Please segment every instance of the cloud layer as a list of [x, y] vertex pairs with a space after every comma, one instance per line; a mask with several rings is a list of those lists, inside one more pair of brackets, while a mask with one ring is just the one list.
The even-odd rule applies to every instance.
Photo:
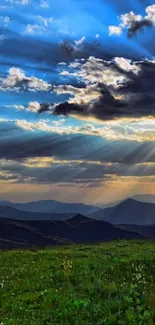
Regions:
[[154, 91], [155, 61], [148, 60], [134, 61], [123, 58], [116, 58], [111, 61], [107, 61], [90, 57], [86, 62], [76, 61], [69, 66], [69, 70], [61, 71], [60, 74], [64, 76], [74, 76], [86, 85], [81, 87], [65, 86], [59, 86], [53, 87], [54, 91], [59, 95], [65, 93], [71, 96], [68, 101], [59, 104], [49, 103], [43, 104], [39, 110], [41, 112], [51, 111], [55, 115], [60, 115], [73, 116], [86, 119], [88, 117], [104, 121], [108, 120], [128, 118], [141, 118], [150, 116], [155, 117], [155, 96]]

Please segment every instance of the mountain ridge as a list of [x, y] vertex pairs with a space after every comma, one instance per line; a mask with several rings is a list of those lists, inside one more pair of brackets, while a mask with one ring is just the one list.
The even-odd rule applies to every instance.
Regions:
[[77, 215], [72, 218], [65, 221], [51, 221], [45, 220], [31, 221], [17, 220], [6, 218], [0, 218], [0, 249], [7, 249], [25, 247], [42, 247], [61, 244], [72, 242], [73, 243], [81, 243], [81, 244], [107, 241], [125, 239], [144, 239], [145, 236], [128, 230], [120, 229], [114, 226], [109, 223], [102, 221], [94, 220], [81, 215]]
[[101, 211], [98, 211], [93, 213], [88, 216], [91, 218], [93, 218], [97, 220], [102, 220], [107, 221], [113, 224], [127, 224], [142, 225], [146, 225], [155, 223], [155, 204], [146, 202], [141, 202], [131, 198], [128, 198], [128, 199], [111, 208], [106, 208]]
[[100, 208], [95, 206], [83, 204], [84, 203], [65, 203], [57, 201], [51, 200], [45, 200], [35, 201], [24, 203], [17, 203], [3, 200], [1, 201], [0, 202], [0, 206], [7, 206], [18, 209], [24, 211], [30, 212], [57, 213], [79, 213], [86, 214], [94, 212], [100, 210]]

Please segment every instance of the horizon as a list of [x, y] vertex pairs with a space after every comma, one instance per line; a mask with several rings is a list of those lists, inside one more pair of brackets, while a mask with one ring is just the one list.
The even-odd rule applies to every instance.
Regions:
[[[155, 194], [149, 194], [137, 193], [137, 194], [131, 197], [125, 197], [120, 200], [111, 201], [103, 203], [104, 202], [98, 203], [94, 203], [94, 204], [90, 202], [71, 201], [62, 201], [50, 198], [48, 199], [41, 199], [41, 198], [37, 200], [20, 201], [16, 200], [9, 200], [1, 199], [0, 197], [0, 202], [4, 202], [17, 203], [21, 204], [28, 203], [36, 203], [42, 201], [54, 201], [60, 203], [67, 204], [81, 204], [88, 205], [92, 206], [101, 207], [105, 205], [106, 206], [113, 204], [117, 204], [116, 205], [124, 201], [131, 199], [139, 201], [141, 201], [142, 200], [136, 197], [143, 197], [143, 200], [149, 196], [154, 198], [155, 200]], [[155, 202], [143, 201], [141, 202], [155, 203]]]

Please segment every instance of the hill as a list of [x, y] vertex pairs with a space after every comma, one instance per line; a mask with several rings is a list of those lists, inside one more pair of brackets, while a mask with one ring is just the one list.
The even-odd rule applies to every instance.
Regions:
[[0, 206], [6, 206], [22, 210], [22, 211], [42, 213], [60, 213], [66, 214], [64, 213], [87, 214], [92, 213], [97, 211], [101, 209], [99, 208], [94, 206], [82, 204], [80, 203], [64, 203], [52, 200], [44, 200], [40, 201], [24, 203], [16, 203], [8, 201], [0, 201]]
[[150, 225], [146, 226], [140, 225], [118, 225], [119, 228], [122, 229], [135, 232], [140, 234], [144, 236], [149, 239], [155, 239], [155, 225]]
[[143, 202], [141, 202], [131, 199], [127, 199], [114, 207], [103, 209], [105, 210], [98, 211], [89, 215], [89, 217], [100, 220], [103, 220], [109, 222], [113, 224], [120, 224], [143, 225], [147, 225], [155, 223], [155, 204]]
[[20, 220], [65, 220], [70, 218], [74, 216], [76, 214], [74, 213], [50, 213], [32, 212], [19, 210], [19, 209], [6, 206], [0, 206], [0, 217], [13, 219]]
[[69, 242], [80, 243], [86, 243], [108, 241], [119, 239], [141, 239], [145, 237], [140, 234], [130, 231], [122, 229], [117, 228], [111, 224], [101, 221], [93, 220], [82, 215], [78, 215], [74, 217], [65, 221], [45, 221], [41, 220], [35, 221], [26, 221], [16, 220], [4, 218], [0, 218], [0, 248], [24, 247], [33, 246], [49, 246], [57, 244]]
[[52, 325], [103, 325], [101, 324], [110, 325], [155, 325], [154, 293], [155, 273], [155, 245], [151, 241], [143, 240], [133, 240], [131, 241], [122, 241], [84, 245], [69, 245], [52, 247], [45, 249], [18, 250], [8, 251], [1, 251], [0, 266], [0, 323], [6, 325], [43, 325], [47, 324]]

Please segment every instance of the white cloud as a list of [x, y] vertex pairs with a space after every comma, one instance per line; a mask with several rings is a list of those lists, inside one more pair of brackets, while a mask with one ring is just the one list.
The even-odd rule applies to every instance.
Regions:
[[36, 24], [31, 25], [33, 24], [29, 24], [26, 26], [25, 33], [32, 34], [43, 33], [45, 30], [45, 26], [41, 26]]
[[11, 105], [6, 105], [3, 107], [9, 108], [13, 108], [19, 111], [20, 110], [25, 110], [29, 112], [33, 112], [37, 113], [40, 108], [40, 104], [37, 102], [30, 102], [28, 105], [28, 107], [18, 104], [14, 104], [13, 106]]
[[7, 0], [8, 3], [12, 5], [25, 5], [29, 4], [30, 0]]
[[52, 133], [59, 134], [65, 134], [69, 135], [76, 134], [90, 135], [98, 137], [103, 138], [110, 141], [118, 141], [122, 140], [143, 142], [148, 141], [155, 141], [155, 120], [147, 118], [145, 119], [136, 119], [132, 122], [127, 119], [123, 121], [118, 121], [108, 122], [101, 126], [97, 126], [90, 123], [86, 123], [82, 125], [78, 126], [63, 126], [58, 122], [54, 121], [53, 125], [48, 124], [45, 120], [41, 120], [38, 122], [29, 122], [25, 120], [16, 120], [15, 123], [17, 126], [25, 130], [35, 132], [39, 131]]
[[122, 28], [118, 26], [109, 26], [109, 36], [114, 35], [120, 36], [122, 33]]
[[138, 74], [140, 72], [141, 68], [133, 62], [131, 61], [133, 60], [122, 58], [124, 57], [116, 57], [115, 56], [114, 61], [117, 65], [119, 67], [123, 70], [128, 72], [130, 71], [134, 73], [134, 74]]
[[98, 34], [97, 33], [95, 37], [98, 38], [101, 36]]
[[88, 86], [85, 88], [77, 88], [69, 85], [67, 86], [58, 86], [54, 88], [54, 89], [57, 94], [58, 95], [65, 94], [69, 94], [73, 96], [67, 101], [70, 103], [75, 102], [73, 103], [81, 104], [85, 104], [93, 101], [99, 97], [100, 95], [100, 91], [96, 84]]
[[[24, 106], [22, 105], [13, 105], [13, 109], [14, 108], [17, 110], [23, 110], [24, 108]], [[10, 104], [9, 107], [11, 107]]]
[[121, 21], [120, 25], [122, 28], [127, 27], [132, 27], [130, 26], [134, 23], [132, 22], [137, 22], [142, 21], [143, 17], [140, 15], [135, 15], [131, 10], [131, 12], [126, 14], [122, 14], [119, 18]]
[[1, 78], [0, 81], [0, 90], [3, 91], [11, 91], [11, 90], [15, 91], [26, 90], [26, 89], [30, 91], [48, 91], [51, 86], [50, 84], [49, 84], [45, 81], [41, 79], [39, 79], [33, 76], [29, 77], [26, 76], [23, 70], [13, 67], [11, 68], [10, 68], [8, 72], [8, 76], [5, 78]]
[[36, 16], [37, 22], [36, 24], [29, 24], [26, 26], [25, 33], [32, 34], [40, 34], [45, 32], [48, 31], [48, 28], [53, 21], [53, 17], [49, 17], [49, 18], [41, 16]]
[[[107, 61], [93, 57], [89, 57], [89, 59], [85, 62], [78, 61], [74, 62], [79, 65], [76, 66], [76, 70], [70, 72], [65, 70], [60, 72], [60, 75], [64, 76], [68, 75], [69, 76], [73, 76], [83, 80], [88, 85], [100, 82], [103, 83], [108, 86], [112, 86], [115, 88], [120, 88], [128, 79], [124, 73], [119, 71], [114, 66], [114, 62], [112, 61]], [[72, 63], [69, 67], [73, 68], [73, 64]], [[131, 68], [132, 70], [132, 66], [131, 64]], [[129, 67], [129, 62], [128, 65]]]
[[146, 7], [146, 10], [147, 16], [145, 16], [145, 19], [147, 19], [154, 24], [155, 24], [155, 4], [153, 5], [149, 5], [151, 6]]
[[10, 22], [10, 17], [6, 16], [0, 16], [0, 22], [3, 26], [4, 24], [4, 27], [8, 27], [8, 25], [9, 25], [11, 21]]
[[46, 27], [48, 27], [50, 23], [54, 22], [53, 21], [53, 17], [47, 18], [40, 16], [38, 16], [38, 18], [42, 24]]
[[49, 8], [49, 3], [46, 1], [41, 1], [40, 5], [38, 5], [42, 8]]
[[8, 38], [2, 34], [0, 36], [0, 43], [6, 39]]
[[86, 37], [84, 35], [81, 39], [76, 41], [75, 39], [74, 43], [75, 41], [76, 46], [80, 46], [82, 43], [83, 45], [83, 43], [86, 39]]
[[[128, 13], [123, 14], [117, 17], [121, 21], [118, 26], [109, 26], [109, 35], [115, 35], [119, 36], [121, 35], [124, 28], [126, 28], [128, 29], [132, 27], [134, 23], [142, 22], [142, 23], [147, 21], [155, 25], [155, 4], [149, 6], [147, 6], [145, 10], [147, 15], [143, 17], [142, 15], [137, 15], [132, 11], [131, 11]], [[145, 24], [144, 25], [145, 27]]]
[[25, 110], [32, 112], [36, 112], [37, 113], [40, 108], [40, 104], [37, 102], [30, 102], [27, 109]]

